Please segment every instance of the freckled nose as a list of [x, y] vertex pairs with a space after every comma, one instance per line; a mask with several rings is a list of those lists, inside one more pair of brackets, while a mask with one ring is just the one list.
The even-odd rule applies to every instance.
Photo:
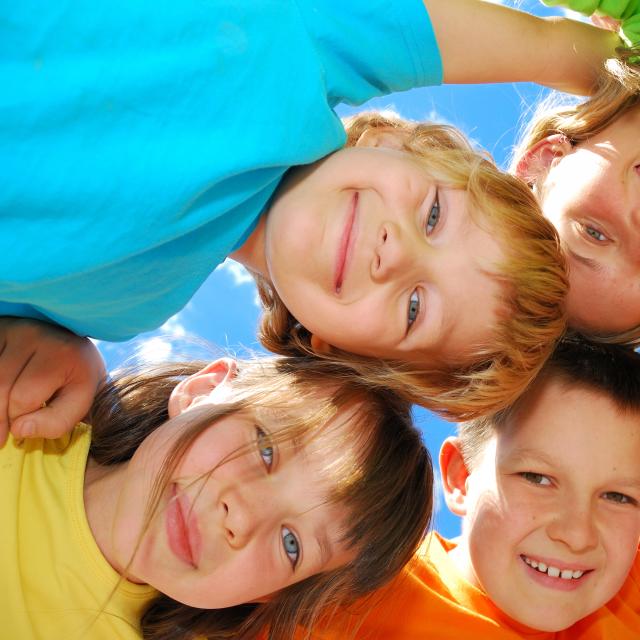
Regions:
[[549, 535], [551, 538], [564, 543], [574, 552], [584, 552], [597, 546], [598, 540], [598, 536], [591, 509], [587, 508], [578, 508], [574, 505], [560, 510], [548, 527]]

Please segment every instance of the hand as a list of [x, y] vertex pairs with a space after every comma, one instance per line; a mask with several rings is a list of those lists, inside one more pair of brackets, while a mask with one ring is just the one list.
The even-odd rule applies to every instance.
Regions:
[[29, 319], [2, 317], [0, 321], [0, 447], [5, 443], [9, 430], [17, 437], [58, 437], [71, 430], [89, 411], [95, 394], [105, 378], [105, 370], [103, 360], [92, 342], [57, 326]]

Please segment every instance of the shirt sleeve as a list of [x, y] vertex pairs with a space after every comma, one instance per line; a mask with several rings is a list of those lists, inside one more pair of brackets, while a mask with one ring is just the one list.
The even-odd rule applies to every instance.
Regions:
[[341, 102], [359, 104], [374, 97], [421, 86], [437, 85], [442, 83], [442, 64], [438, 46], [429, 16], [421, 0], [349, 0], [298, 0], [303, 22], [316, 48], [323, 69], [327, 95], [332, 106]]

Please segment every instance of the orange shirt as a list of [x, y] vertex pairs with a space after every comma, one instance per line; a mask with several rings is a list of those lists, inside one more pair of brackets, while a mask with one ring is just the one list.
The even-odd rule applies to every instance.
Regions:
[[462, 578], [446, 553], [456, 545], [433, 533], [426, 540], [411, 565], [389, 585], [345, 611], [341, 611], [314, 631], [312, 637], [317, 640], [520, 640], [524, 637], [528, 640], [640, 640], [640, 557], [638, 553], [629, 576], [619, 593], [604, 607], [562, 632], [534, 632], [510, 619], [497, 608], [482, 591]]

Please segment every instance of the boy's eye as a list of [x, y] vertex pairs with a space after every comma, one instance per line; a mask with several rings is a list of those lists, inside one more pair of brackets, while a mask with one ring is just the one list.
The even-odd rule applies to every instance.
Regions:
[[281, 531], [281, 535], [283, 547], [291, 563], [293, 569], [295, 569], [298, 563], [300, 554], [300, 546], [297, 538], [294, 533], [290, 531], [287, 527], [282, 527]]
[[585, 234], [594, 240], [598, 242], [606, 242], [609, 238], [603, 233], [597, 229], [592, 226], [584, 224], [583, 227]]
[[607, 500], [619, 504], [629, 504], [636, 505], [638, 504], [636, 500], [625, 494], [618, 492], [604, 492], [603, 497]]
[[532, 484], [543, 486], [547, 486], [551, 485], [551, 480], [546, 476], [542, 474], [534, 472], [523, 472], [519, 474], [519, 475], [528, 482]]
[[262, 429], [256, 426], [256, 441], [260, 455], [267, 469], [270, 470], [273, 464], [274, 450], [270, 436]]
[[418, 317], [420, 309], [420, 301], [418, 291], [414, 290], [410, 296], [407, 317], [407, 324], [409, 328], [412, 325]]
[[431, 207], [426, 221], [425, 228], [428, 235], [431, 234], [438, 223], [440, 218], [440, 207], [437, 190], [436, 195]]

